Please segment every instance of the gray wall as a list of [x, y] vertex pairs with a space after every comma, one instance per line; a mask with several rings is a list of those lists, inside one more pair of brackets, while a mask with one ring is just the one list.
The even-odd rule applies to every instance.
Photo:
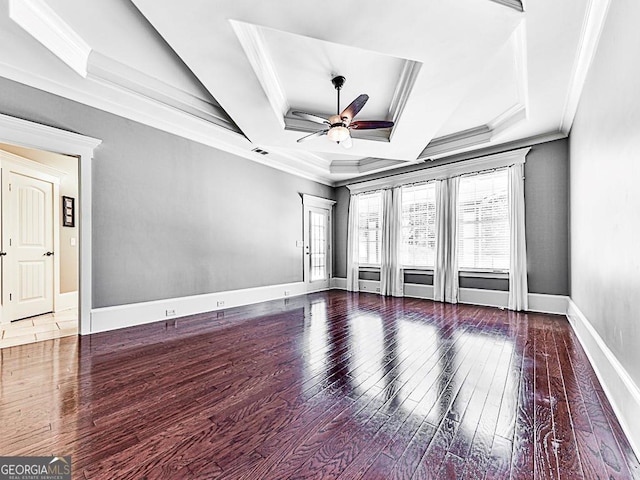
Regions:
[[569, 174], [568, 141], [564, 139], [533, 146], [525, 162], [525, 212], [527, 251], [528, 285], [530, 293], [569, 295]]
[[346, 278], [346, 271], [347, 260], [346, 258], [347, 250], [348, 211], [350, 194], [347, 186], [335, 188], [335, 197], [336, 203], [334, 207], [334, 277]]
[[[535, 293], [569, 295], [569, 267], [568, 244], [569, 240], [568, 219], [568, 190], [569, 180], [568, 143], [566, 139], [532, 146], [525, 165], [525, 190], [526, 232], [528, 256], [528, 280], [530, 293]], [[340, 187], [335, 190], [337, 203], [335, 217], [336, 239], [335, 276], [346, 277], [346, 240], [349, 193], [347, 187]], [[462, 287], [482, 288], [502, 290], [509, 287], [502, 280], [461, 278], [460, 283]], [[423, 279], [430, 284], [430, 277]], [[407, 281], [417, 279], [410, 277]]]
[[571, 297], [636, 383], [640, 385], [640, 331], [638, 309], [638, 295], [640, 291], [640, 147], [640, 90], [637, 85], [640, 74], [640, 38], [637, 21], [640, 17], [640, 3], [632, 0], [621, 0], [611, 4], [595, 58], [590, 70], [570, 137], [571, 197]]
[[333, 198], [332, 188], [299, 178], [227, 153], [4, 79], [0, 79], [0, 112], [25, 119], [102, 139], [103, 143], [96, 151], [93, 166], [93, 308], [291, 282], [302, 281], [302, 249], [296, 246], [296, 240], [302, 240], [302, 204], [300, 192]]

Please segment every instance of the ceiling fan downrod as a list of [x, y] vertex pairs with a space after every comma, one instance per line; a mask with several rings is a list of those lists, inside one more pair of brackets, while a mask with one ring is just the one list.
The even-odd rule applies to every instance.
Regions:
[[336, 76], [331, 80], [334, 87], [337, 91], [337, 115], [340, 115], [340, 92], [343, 86], [347, 79], [343, 76], [339, 75], [337, 76]]

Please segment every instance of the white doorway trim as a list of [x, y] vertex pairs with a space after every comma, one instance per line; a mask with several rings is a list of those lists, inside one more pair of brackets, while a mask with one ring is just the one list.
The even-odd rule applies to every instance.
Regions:
[[[303, 236], [304, 250], [303, 257], [304, 261], [303, 270], [303, 277], [308, 292], [325, 290], [329, 288], [333, 272], [333, 207], [337, 201], [306, 194], [302, 194], [303, 204]], [[326, 211], [327, 225], [326, 252], [326, 256], [328, 260], [326, 264], [326, 271], [327, 277], [325, 281], [312, 282], [310, 276], [310, 263], [309, 224], [309, 215], [312, 209]]]
[[92, 248], [91, 237], [92, 227], [91, 223], [92, 197], [91, 191], [92, 165], [94, 150], [103, 141], [93, 138], [5, 115], [0, 113], [0, 142], [44, 150], [67, 155], [77, 156], [79, 160], [79, 195], [80, 199], [78, 212], [79, 224], [79, 300], [78, 304], [79, 324], [79, 331], [82, 336], [91, 333], [92, 281]]

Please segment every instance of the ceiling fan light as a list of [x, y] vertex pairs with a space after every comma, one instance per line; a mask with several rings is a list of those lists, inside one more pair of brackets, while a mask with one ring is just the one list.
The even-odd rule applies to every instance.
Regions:
[[330, 139], [335, 142], [339, 142], [343, 141], [349, 137], [350, 137], [350, 131], [345, 127], [341, 126], [337, 126], [330, 129], [327, 134]]

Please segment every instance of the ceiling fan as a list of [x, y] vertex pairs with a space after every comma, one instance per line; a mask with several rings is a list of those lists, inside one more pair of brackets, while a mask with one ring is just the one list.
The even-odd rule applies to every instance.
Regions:
[[298, 143], [317, 137], [327, 135], [329, 139], [341, 145], [345, 148], [351, 148], [352, 144], [351, 133], [351, 129], [358, 130], [388, 128], [393, 126], [395, 122], [387, 121], [353, 121], [353, 119], [364, 106], [370, 97], [364, 93], [360, 95], [345, 109], [340, 114], [340, 92], [346, 80], [344, 76], [336, 76], [331, 80], [337, 92], [337, 114], [326, 119], [319, 116], [299, 111], [292, 111], [292, 114], [304, 119], [317, 123], [323, 124], [328, 126], [328, 128], [313, 133], [297, 140]]

